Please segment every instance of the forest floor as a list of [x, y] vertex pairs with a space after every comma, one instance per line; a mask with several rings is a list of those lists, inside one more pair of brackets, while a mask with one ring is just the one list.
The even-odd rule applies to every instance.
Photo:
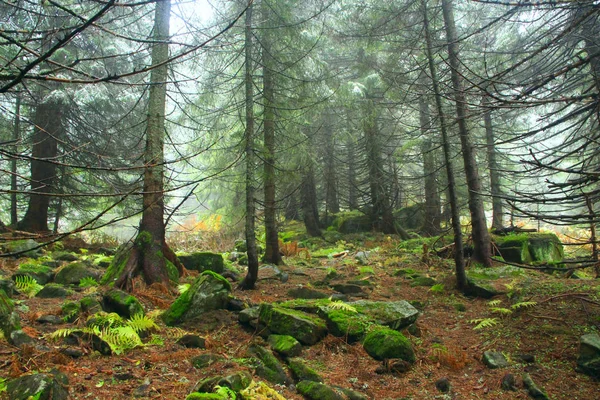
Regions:
[[[256, 291], [234, 291], [234, 296], [250, 304], [288, 300], [290, 288], [309, 287], [334, 295], [332, 288], [314, 286], [333, 270], [337, 272], [336, 282], [367, 280], [373, 284], [366, 289], [369, 300], [394, 301], [399, 300], [418, 301], [422, 305], [414, 334], [404, 332], [414, 347], [417, 360], [409, 372], [401, 373], [376, 373], [382, 363], [370, 357], [359, 343], [347, 344], [344, 339], [329, 335], [317, 344], [304, 348], [301, 355], [324, 379], [324, 383], [358, 390], [372, 399], [529, 399], [520, 377], [526, 372], [553, 399], [571, 399], [590, 400], [600, 398], [600, 385], [589, 377], [575, 371], [580, 335], [600, 330], [600, 281], [591, 279], [569, 279], [535, 271], [513, 270], [493, 282], [502, 292], [490, 306], [490, 300], [465, 297], [454, 289], [452, 261], [434, 256], [423, 257], [422, 247], [406, 248], [395, 237], [369, 234], [348, 236], [327, 250], [313, 248], [311, 258], [304, 252], [285, 259], [285, 265], [278, 268], [290, 275], [285, 284], [271, 274], [272, 269], [262, 269]], [[127, 399], [139, 395], [149, 398], [184, 399], [198, 381], [209, 376], [230, 374], [241, 369], [253, 371], [241, 361], [249, 344], [263, 340], [254, 332], [237, 323], [237, 313], [224, 310], [209, 313], [200, 323], [179, 328], [206, 337], [206, 349], [187, 349], [178, 345], [165, 333], [163, 345], [144, 346], [118, 356], [102, 356], [83, 346], [83, 357], [74, 359], [61, 353], [61, 344], [49, 339], [48, 335], [57, 329], [69, 327], [74, 324], [46, 325], [35, 322], [40, 316], [50, 314], [60, 315], [62, 299], [37, 299], [20, 295], [16, 297], [24, 331], [46, 347], [24, 346], [20, 350], [0, 340], [0, 376], [10, 378], [34, 371], [60, 370], [68, 376], [70, 396], [74, 399]], [[133, 292], [149, 311], [166, 308], [176, 297], [138, 284]], [[395, 275], [397, 269], [410, 268], [439, 282], [435, 287], [411, 286], [411, 280]], [[488, 350], [500, 351], [508, 357], [510, 367], [491, 370], [482, 363], [482, 353]], [[189, 360], [193, 357], [207, 352], [221, 354], [224, 359], [202, 370], [195, 369]], [[503, 391], [499, 385], [507, 372], [516, 376], [517, 391]], [[294, 388], [270, 384], [287, 399], [302, 399]], [[0, 269], [9, 276], [22, 260], [1, 260]], [[450, 392], [443, 394], [436, 389], [435, 381], [447, 377], [451, 386]], [[496, 317], [494, 325], [478, 329], [473, 321]], [[528, 301], [536, 304], [507, 312], [511, 304]], [[355, 255], [366, 250], [369, 256], [360, 263]], [[534, 356], [535, 362], [526, 362], [521, 359], [522, 354]], [[72, 296], [72, 301], [81, 298], [85, 293], [79, 292]], [[184, 281], [192, 281], [196, 273], [191, 272]], [[73, 325], [82, 325], [85, 320], [81, 319]]]

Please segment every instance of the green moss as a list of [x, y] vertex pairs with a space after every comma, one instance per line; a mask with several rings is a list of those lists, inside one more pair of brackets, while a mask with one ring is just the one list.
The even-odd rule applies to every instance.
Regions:
[[62, 304], [61, 309], [64, 321], [70, 323], [75, 321], [78, 317], [81, 310], [80, 303], [71, 301], [67, 301]]
[[186, 398], [186, 400], [225, 400], [232, 399], [228, 396], [226, 396], [214, 393], [201, 393], [196, 392], [189, 394]]
[[137, 236], [135, 240], [135, 245], [141, 248], [143, 248], [150, 244], [153, 240], [153, 237], [151, 233], [147, 231], [140, 231]]
[[323, 384], [318, 382], [308, 381], [300, 381], [296, 387], [299, 393], [309, 399], [316, 400], [341, 400], [345, 399], [341, 395], [337, 393], [331, 388]]
[[345, 337], [349, 343], [351, 343], [362, 340], [365, 335], [367, 330], [373, 323], [371, 319], [365, 315], [342, 310], [332, 310], [327, 312], [326, 317], [327, 321], [327, 325], [331, 334], [337, 337]]
[[47, 274], [51, 274], [53, 269], [49, 267], [44, 265], [32, 262], [28, 262], [26, 263], [20, 264], [17, 273], [32, 273], [36, 274], [40, 273]]
[[130, 318], [139, 314], [145, 314], [141, 304], [137, 299], [137, 298], [123, 291], [116, 289], [112, 289], [105, 293], [104, 292], [103, 301], [107, 309], [109, 309], [126, 318]]
[[165, 264], [170, 281], [175, 282], [175, 283], [179, 282], [179, 272], [177, 268], [173, 263], [166, 259], [165, 260]]
[[268, 338], [268, 342], [273, 350], [280, 354], [284, 356], [293, 356], [298, 354], [301, 350], [301, 345], [294, 337], [287, 335], [270, 335]]
[[304, 312], [271, 305], [263, 303], [260, 307], [259, 314], [259, 320], [266, 325], [272, 332], [280, 334], [292, 336], [302, 343], [309, 345], [315, 344], [327, 334], [327, 329], [324, 321], [316, 316]]
[[226, 288], [230, 291], [232, 291], [232, 287], [231, 284], [226, 278], [219, 274], [215, 272], [211, 271], [205, 271], [200, 274], [201, 275], [206, 275], [211, 276], [218, 280], [222, 282]]
[[106, 272], [101, 279], [100, 282], [101, 285], [113, 285], [114, 283], [122, 274], [131, 254], [132, 248], [132, 244], [127, 244], [120, 247], [111, 262]]
[[297, 299], [285, 301], [278, 304], [281, 308], [282, 307], [299, 310], [311, 313], [316, 313], [323, 307], [327, 306], [331, 304], [331, 300], [325, 298], [323, 299]]
[[322, 382], [323, 380], [321, 376], [303, 360], [299, 358], [293, 358], [288, 360], [288, 365], [294, 377], [299, 381], [303, 381]]
[[103, 310], [100, 303], [96, 297], [92, 296], [86, 296], [81, 299], [79, 303], [82, 311], [93, 313]]
[[363, 346], [369, 355], [377, 360], [381, 360], [394, 358], [398, 358], [411, 363], [415, 362], [415, 355], [410, 342], [406, 337], [399, 332], [388, 328], [381, 327], [372, 331], [367, 334], [363, 343]]

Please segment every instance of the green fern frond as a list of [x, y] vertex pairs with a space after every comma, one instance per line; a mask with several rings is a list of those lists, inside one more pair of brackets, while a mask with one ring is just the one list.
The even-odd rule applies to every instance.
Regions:
[[125, 325], [125, 322], [119, 314], [112, 312], [113, 313], [108, 313], [100, 311], [93, 315], [88, 318], [88, 327], [98, 327], [99, 329], [120, 327]]
[[490, 307], [494, 307], [499, 305], [503, 302], [499, 299], [494, 299], [496, 300], [492, 300], [488, 302], [488, 304]]
[[148, 346], [152, 346], [150, 345], [157, 346], [164, 346], [164, 340], [162, 337], [162, 336], [156, 334], [152, 334], [146, 344]]
[[214, 393], [219, 395], [224, 399], [236, 400], [236, 393], [232, 390], [226, 386], [221, 386], [217, 385], [214, 389]]
[[434, 293], [443, 293], [445, 289], [445, 285], [443, 283], [440, 283], [433, 285], [429, 290]]
[[97, 281], [92, 277], [84, 277], [86, 278], [82, 278], [79, 282], [79, 287], [83, 288], [94, 287], [99, 285]]
[[521, 302], [513, 304], [511, 307], [513, 309], [530, 308], [536, 306], [538, 303], [535, 301], [524, 301], [526, 302]]
[[50, 334], [49, 333], [49, 338], [53, 340], [56, 340], [67, 337], [73, 333], [78, 331], [80, 330], [76, 329], [65, 328], [63, 329], [59, 329]]
[[482, 329], [497, 325], [499, 322], [498, 318], [486, 318], [482, 319], [474, 319], [468, 322], [472, 323], [477, 325], [472, 329], [477, 330]]
[[512, 314], [512, 310], [506, 308], [500, 307], [493, 307], [489, 310], [491, 310], [491, 312], [499, 314], [506, 315]]
[[342, 301], [333, 301], [327, 306], [332, 309], [339, 310], [347, 311], [352, 313], [356, 313], [358, 312], [355, 307], [349, 305], [349, 304], [345, 303]]
[[143, 346], [143, 344], [137, 333], [129, 326], [122, 326], [110, 329], [103, 329], [98, 336], [109, 345], [114, 354], [118, 355], [128, 350], [138, 347]]
[[190, 333], [186, 331], [185, 330], [178, 327], [174, 327], [166, 330], [166, 332], [164, 333], [167, 338], [176, 340]]
[[43, 286], [39, 284], [35, 279], [30, 276], [26, 275], [23, 275], [15, 277], [15, 286], [17, 287], [18, 291], [30, 297], [34, 297], [43, 287]]
[[153, 319], [147, 316], [140, 313], [135, 315], [126, 321], [126, 326], [131, 327], [134, 331], [138, 333], [146, 331], [159, 331], [160, 329], [159, 327]]

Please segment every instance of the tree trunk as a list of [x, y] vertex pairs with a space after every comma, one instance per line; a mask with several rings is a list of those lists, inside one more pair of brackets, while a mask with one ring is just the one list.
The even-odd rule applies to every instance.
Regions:
[[161, 65], [151, 70], [144, 159], [143, 213], [139, 231], [133, 249], [122, 274], [115, 283], [116, 287], [131, 289], [131, 278], [141, 271], [146, 284], [159, 283], [168, 285], [170, 281], [166, 266], [167, 261], [173, 263], [181, 275], [183, 267], [165, 241], [164, 206], [164, 147], [166, 94], [168, 74], [168, 50], [170, 11], [171, 4], [170, 0], [156, 1], [154, 25], [154, 43], [152, 49], [152, 65]]
[[48, 232], [48, 214], [51, 196], [56, 176], [56, 164], [58, 152], [58, 142], [64, 135], [63, 117], [64, 107], [60, 100], [48, 100], [37, 105], [34, 118], [34, 128], [31, 167], [31, 193], [29, 198], [27, 210], [23, 218], [17, 225], [20, 230], [31, 232]]
[[[15, 226], [18, 222], [18, 215], [17, 192], [18, 188], [17, 183], [17, 157], [12, 157], [10, 166], [11, 180], [11, 201], [10, 205], [11, 215], [11, 225]], [[16, 96], [15, 112], [15, 116], [13, 130], [14, 152], [18, 154], [18, 145], [20, 137], [20, 116], [21, 98], [18, 92]]]
[[350, 133], [349, 133], [347, 142], [346, 143], [347, 162], [348, 168], [348, 206], [349, 210], [355, 210], [359, 208], [358, 201], [357, 191], [356, 172], [356, 161], [355, 146], [356, 144], [352, 137]]
[[311, 162], [304, 172], [301, 189], [303, 219], [308, 235], [315, 237], [320, 237], [322, 234], [319, 227], [319, 219], [316, 195], [316, 188], [314, 174], [314, 170]]
[[490, 175], [490, 188], [492, 199], [492, 207], [493, 211], [492, 224], [493, 229], [503, 229], [503, 206], [501, 194], [500, 174], [496, 156], [495, 140], [491, 114], [491, 110], [487, 96], [484, 95], [482, 102], [484, 113], [483, 115], [486, 134], [487, 154], [488, 167]]
[[376, 105], [373, 99], [367, 99], [366, 111], [363, 124], [364, 128], [365, 142], [371, 199], [371, 218], [374, 227], [381, 232], [389, 234], [397, 232], [394, 225], [394, 220], [386, 188], [382, 157], [380, 133], [378, 125]]
[[246, 10], [245, 21], [245, 117], [246, 124], [245, 131], [246, 180], [246, 205], [245, 228], [245, 234], [247, 250], [248, 266], [247, 274], [243, 281], [239, 283], [239, 289], [254, 289], [258, 278], [258, 257], [255, 233], [255, 205], [254, 170], [255, 166], [254, 147], [254, 106], [252, 49], [252, 13], [253, 7], [251, 3]]
[[474, 243], [474, 258], [486, 266], [491, 266], [491, 251], [490, 240], [485, 217], [480, 182], [474, 151], [466, 122], [466, 101], [459, 70], [457, 39], [451, 0], [442, 0], [442, 8], [448, 45], [448, 58], [451, 69], [451, 76], [456, 106], [457, 119], [464, 165], [469, 193], [468, 201], [471, 218], [473, 243]]
[[325, 139], [324, 174], [326, 197], [326, 220], [329, 213], [337, 214], [340, 210], [338, 198], [337, 181], [335, 162], [335, 149], [333, 135], [332, 115], [326, 113], [325, 118]]
[[425, 198], [425, 203], [424, 222], [422, 230], [427, 235], [434, 236], [440, 233], [441, 214], [440, 197], [437, 182], [437, 175], [435, 161], [435, 155], [431, 138], [431, 123], [428, 102], [424, 93], [422, 93], [419, 99], [420, 111], [420, 119], [421, 133], [423, 137], [422, 149], [423, 159], [424, 188]]
[[277, 265], [282, 263], [281, 255], [279, 251], [276, 215], [275, 165], [275, 116], [274, 97], [273, 66], [274, 64], [271, 52], [271, 46], [272, 34], [269, 28], [271, 15], [269, 5], [264, 2], [262, 4], [262, 17], [267, 27], [264, 31], [263, 42], [262, 60], [263, 66], [263, 101], [264, 105], [263, 118], [264, 150], [264, 212], [266, 239], [264, 261], [270, 263]]
[[422, 9], [424, 21], [424, 29], [426, 41], [426, 53], [428, 61], [428, 65], [433, 87], [442, 137], [442, 142], [448, 186], [449, 201], [451, 209], [453, 234], [454, 234], [455, 250], [454, 258], [455, 262], [455, 270], [458, 289], [464, 293], [468, 292], [469, 286], [465, 271], [461, 225], [460, 224], [460, 215], [458, 205], [458, 200], [456, 194], [456, 187], [448, 134], [447, 132], [441, 94], [438, 81], [433, 55], [426, 0], [421, 0]]

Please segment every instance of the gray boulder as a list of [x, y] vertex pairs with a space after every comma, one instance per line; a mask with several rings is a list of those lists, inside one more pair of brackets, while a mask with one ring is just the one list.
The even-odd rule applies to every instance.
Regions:
[[6, 241], [2, 246], [6, 253], [22, 253], [15, 256], [17, 257], [21, 257], [38, 258], [41, 254], [40, 252], [39, 243], [38, 243], [32, 239], [22, 239], [24, 240]]
[[11, 299], [7, 296], [3, 290], [0, 290], [0, 329], [3, 333], [6, 338], [10, 338], [11, 332], [21, 329], [20, 323], [20, 319], [18, 315], [14, 310], [14, 305]]
[[266, 325], [271, 332], [282, 335], [287, 335], [293, 337], [303, 344], [308, 345], [313, 345], [327, 335], [327, 328], [325, 322], [320, 318], [314, 315], [299, 311], [271, 305], [272, 304], [261, 304], [259, 311], [259, 320], [262, 324]]
[[580, 341], [579, 356], [577, 362], [577, 370], [598, 380], [600, 380], [600, 336], [595, 333], [591, 333], [581, 336]]
[[371, 318], [378, 324], [387, 326], [395, 330], [401, 330], [414, 323], [417, 319], [419, 311], [407, 301], [386, 302], [361, 300], [349, 303], [347, 304], [355, 308], [358, 313], [364, 314]]
[[209, 311], [227, 308], [232, 290], [231, 285], [225, 278], [218, 274], [211, 271], [206, 271], [200, 274], [188, 290], [181, 295], [162, 316], [165, 323], [170, 326], [194, 319]]
[[58, 284], [49, 283], [42, 288], [36, 295], [35, 297], [42, 298], [64, 298], [73, 294], [74, 292], [65, 288], [62, 285]]
[[200, 272], [207, 271], [211, 271], [221, 274], [224, 269], [224, 261], [222, 255], [218, 253], [204, 252], [198, 252], [179, 256], [178, 257], [180, 261], [186, 269], [200, 271]]
[[39, 374], [25, 375], [7, 382], [7, 396], [12, 400], [25, 400], [33, 398], [47, 400], [65, 400], [69, 398], [68, 387], [68, 378], [62, 373], [55, 370], [51, 373], [47, 374]]
[[488, 368], [493, 369], [504, 368], [510, 366], [505, 356], [501, 352], [489, 351], [485, 351], [483, 355], [482, 361]]
[[121, 290], [113, 288], [104, 293], [102, 300], [102, 308], [107, 312], [115, 312], [125, 318], [130, 318], [137, 314], [145, 314], [141, 304], [137, 299], [137, 298]]

